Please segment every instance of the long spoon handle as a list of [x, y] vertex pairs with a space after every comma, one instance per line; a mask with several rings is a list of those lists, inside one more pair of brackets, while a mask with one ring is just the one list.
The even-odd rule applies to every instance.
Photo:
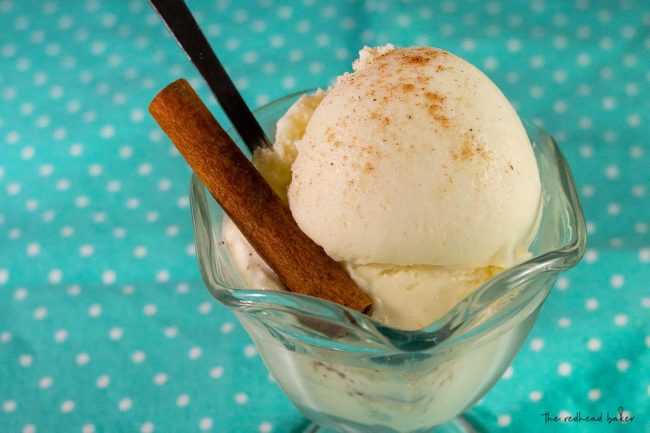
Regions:
[[270, 145], [270, 141], [248, 107], [221, 63], [183, 0], [148, 0], [201, 75], [215, 96], [217, 100], [248, 148], [252, 153], [257, 147]]

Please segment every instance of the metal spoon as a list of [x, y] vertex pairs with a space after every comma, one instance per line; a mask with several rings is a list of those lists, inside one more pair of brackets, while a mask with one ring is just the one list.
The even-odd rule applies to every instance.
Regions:
[[270, 146], [270, 141], [246, 104], [229, 76], [209, 44], [206, 38], [183, 0], [148, 0], [152, 6], [188, 57], [195, 66], [215, 96], [217, 100], [248, 148], [252, 152], [259, 146]]

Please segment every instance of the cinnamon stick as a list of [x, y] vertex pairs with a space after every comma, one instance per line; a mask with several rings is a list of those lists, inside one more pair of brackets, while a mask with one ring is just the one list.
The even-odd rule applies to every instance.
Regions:
[[299, 228], [286, 204], [279, 198], [261, 175], [222, 128], [186, 80], [181, 79], [172, 83], [159, 92], [149, 106], [150, 113], [168, 136], [209, 191], [237, 226], [252, 246], [276, 274], [289, 291], [321, 298], [346, 306], [361, 312], [368, 312], [371, 307], [371, 300], [353, 281], [345, 271]]

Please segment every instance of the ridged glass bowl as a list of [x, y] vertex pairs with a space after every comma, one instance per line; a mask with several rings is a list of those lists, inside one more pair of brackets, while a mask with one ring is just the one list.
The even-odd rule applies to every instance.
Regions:
[[[469, 432], [478, 430], [459, 415], [484, 395], [501, 376], [525, 340], [541, 307], [559, 274], [577, 264], [584, 252], [586, 235], [584, 219], [570, 170], [552, 137], [538, 127], [527, 125], [527, 131], [536, 156], [542, 183], [543, 207], [539, 229], [530, 250], [532, 258], [499, 274], [482, 285], [439, 320], [422, 330], [407, 331], [385, 326], [360, 313], [320, 299], [286, 292], [249, 290], [244, 283], [221, 240], [223, 211], [196, 177], [192, 177], [190, 196], [197, 256], [205, 285], [217, 301], [232, 309], [250, 335], [266, 365], [280, 387], [302, 413], [315, 423], [307, 432], [383, 433], [404, 432]], [[254, 113], [269, 136], [274, 136], [276, 122], [299, 97], [302, 92], [273, 101]]]

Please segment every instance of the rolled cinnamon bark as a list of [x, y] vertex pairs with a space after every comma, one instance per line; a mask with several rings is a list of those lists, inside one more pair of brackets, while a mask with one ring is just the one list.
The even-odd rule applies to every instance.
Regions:
[[222, 128], [186, 80], [181, 79], [172, 83], [159, 92], [149, 106], [150, 113], [168, 136], [209, 191], [237, 226], [252, 246], [276, 274], [289, 291], [321, 298], [346, 306], [361, 312], [369, 312], [372, 306], [370, 299], [354, 282], [345, 271], [299, 228], [286, 204], [279, 198], [261, 175]]

